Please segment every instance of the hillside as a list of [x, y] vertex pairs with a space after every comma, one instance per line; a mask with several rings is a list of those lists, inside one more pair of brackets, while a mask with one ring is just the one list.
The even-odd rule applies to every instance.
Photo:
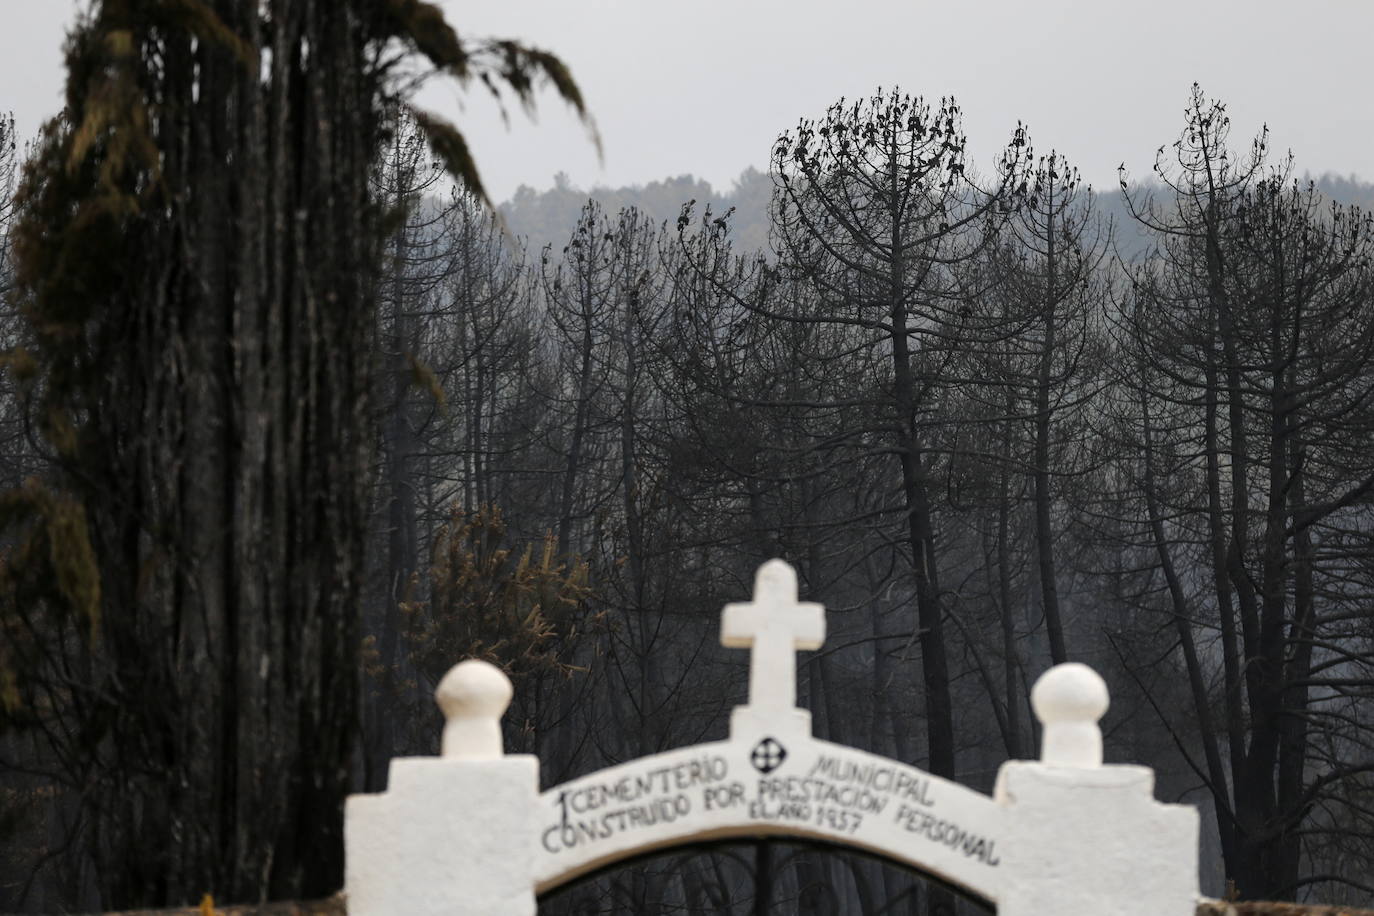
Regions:
[[[730, 223], [738, 252], [754, 250], [768, 246], [768, 209], [774, 185], [769, 175], [751, 166], [739, 174], [728, 190], [717, 191], [708, 181], [688, 174], [640, 185], [616, 187], [598, 186], [588, 190], [573, 185], [565, 174], [556, 175], [554, 187], [539, 192], [525, 185], [498, 207], [514, 236], [527, 240], [528, 249], [533, 255], [549, 245], [560, 251], [571, 233], [583, 205], [591, 198], [612, 214], [623, 207], [636, 207], [658, 222], [675, 222], [685, 204], [693, 200], [698, 217], [707, 205], [715, 215], [734, 207]], [[1145, 252], [1146, 238], [1132, 217], [1119, 187], [1097, 189], [1096, 208], [1099, 215], [1112, 225], [1118, 251], [1129, 260]], [[1304, 173], [1299, 183], [1313, 182], [1318, 189], [1336, 202], [1374, 208], [1374, 185], [1354, 176], [1340, 176], [1327, 172], [1316, 178]]]
[[557, 175], [553, 187], [541, 192], [522, 185], [511, 198], [498, 208], [515, 237], [527, 240], [527, 248], [533, 255], [548, 245], [559, 251], [567, 240], [582, 208], [589, 198], [594, 199], [607, 211], [613, 213], [624, 207], [637, 207], [656, 223], [675, 222], [685, 204], [694, 201], [698, 216], [708, 205], [713, 214], [721, 214], [731, 207], [737, 208], [730, 221], [737, 245], [743, 250], [761, 248], [767, 245], [767, 210], [773, 184], [768, 175], [751, 167], [742, 172], [728, 191], [718, 191], [703, 179], [685, 175], [640, 185], [611, 188], [600, 186], [587, 190], [574, 186], [564, 174]]

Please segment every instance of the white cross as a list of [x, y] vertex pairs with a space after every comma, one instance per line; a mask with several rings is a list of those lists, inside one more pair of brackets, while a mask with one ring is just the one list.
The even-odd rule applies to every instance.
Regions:
[[762, 565], [757, 572], [752, 603], [726, 604], [722, 617], [721, 643], [727, 648], [751, 648], [749, 706], [769, 712], [791, 712], [796, 704], [795, 651], [819, 649], [825, 638], [824, 608], [819, 603], [798, 603], [798, 581], [794, 569], [781, 559], [773, 559]]

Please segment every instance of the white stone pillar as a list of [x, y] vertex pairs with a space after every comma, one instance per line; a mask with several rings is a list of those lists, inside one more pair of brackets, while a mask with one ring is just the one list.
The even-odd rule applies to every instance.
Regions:
[[1098, 722], [1108, 708], [1108, 691], [1100, 676], [1085, 665], [1070, 663], [1057, 666], [1041, 677], [1032, 691], [1031, 703], [1044, 729], [1041, 761], [1010, 761], [1000, 768], [994, 798], [1007, 812], [1002, 864], [1008, 874], [998, 916], [1193, 916], [1198, 902], [1198, 812], [1191, 806], [1158, 803], [1153, 797], [1154, 773], [1148, 766], [1102, 765], [1102, 739]]
[[536, 908], [532, 857], [538, 800], [538, 759], [530, 755], [504, 756], [499, 722], [513, 697], [511, 683], [496, 666], [470, 659], [455, 666], [440, 683], [435, 698], [446, 716], [441, 758], [398, 758], [391, 762], [388, 788], [383, 794], [350, 796], [345, 807], [346, 891], [348, 913], [355, 916], [533, 916]]

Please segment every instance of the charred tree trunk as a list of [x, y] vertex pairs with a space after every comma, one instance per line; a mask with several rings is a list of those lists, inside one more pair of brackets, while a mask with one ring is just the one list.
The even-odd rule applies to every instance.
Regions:
[[[69, 44], [68, 124], [49, 129], [27, 197], [23, 272], [47, 383], [43, 394], [62, 457], [60, 484], [81, 504], [98, 584], [98, 622], [78, 661], [84, 686], [60, 712], [95, 763], [67, 774], [81, 782], [88, 842], [106, 908], [196, 901], [207, 891], [227, 900], [326, 896], [342, 879], [342, 813], [358, 713], [359, 598], [371, 434], [368, 400], [377, 233], [366, 180], [378, 139], [381, 78], [368, 51], [387, 25], [375, 3], [218, 0], [176, 11], [155, 3], [100, 3]], [[80, 267], [58, 267], [67, 249], [87, 251]]]

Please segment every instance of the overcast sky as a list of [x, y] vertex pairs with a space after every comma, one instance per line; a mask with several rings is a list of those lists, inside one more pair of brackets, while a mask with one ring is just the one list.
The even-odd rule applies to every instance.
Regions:
[[[1097, 187], [1115, 186], [1115, 166], [1123, 160], [1138, 177], [1147, 174], [1155, 148], [1176, 138], [1191, 82], [1228, 103], [1237, 147], [1267, 120], [1275, 147], [1296, 152], [1299, 171], [1353, 173], [1374, 181], [1374, 115], [1369, 64], [1374, 51], [1374, 3], [1369, 0], [1156, 0], [1146, 3], [1105, 0], [691, 0], [440, 0], [461, 36], [516, 37], [561, 55], [581, 85], [604, 141], [604, 163], [560, 102], [546, 96], [533, 125], [516, 108], [508, 131], [485, 96], [450, 85], [429, 85], [421, 101], [453, 119], [468, 133], [493, 198], [504, 199], [520, 184], [546, 188], [560, 170], [579, 185], [640, 183], [685, 173], [697, 174], [723, 190], [749, 164], [764, 168], [772, 140], [802, 117], [818, 117], [830, 103], [894, 85], [932, 99], [952, 93], [963, 107], [973, 158], [986, 171], [1019, 118], [1029, 125], [1037, 150], [1065, 152]], [[79, 5], [75, 0], [0, 0], [0, 111], [12, 109], [25, 136], [61, 105], [61, 37]]]

